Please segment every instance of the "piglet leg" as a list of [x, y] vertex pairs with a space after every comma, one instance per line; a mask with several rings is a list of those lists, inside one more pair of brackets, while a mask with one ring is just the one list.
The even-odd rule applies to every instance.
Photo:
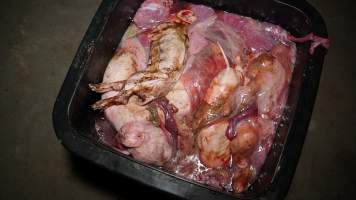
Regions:
[[98, 93], [105, 93], [111, 91], [118, 91], [122, 90], [125, 84], [125, 81], [119, 81], [115, 82], [109, 83], [89, 84], [89, 88], [93, 91], [97, 92]]

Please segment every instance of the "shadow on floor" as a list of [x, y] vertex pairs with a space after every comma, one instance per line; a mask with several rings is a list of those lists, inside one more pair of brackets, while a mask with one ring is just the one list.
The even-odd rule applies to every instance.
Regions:
[[68, 157], [71, 161], [73, 174], [79, 177], [85, 182], [89, 184], [94, 188], [98, 190], [101, 190], [117, 198], [115, 199], [125, 200], [142, 199], [143, 196], [146, 199], [150, 199], [159, 197], [162, 199], [179, 200], [180, 198], [158, 190], [149, 187], [132, 180], [120, 175], [115, 174], [88, 161], [78, 157], [68, 154]]

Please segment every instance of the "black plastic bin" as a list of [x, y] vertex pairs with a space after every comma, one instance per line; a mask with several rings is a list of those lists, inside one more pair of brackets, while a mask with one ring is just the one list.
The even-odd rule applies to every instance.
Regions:
[[[99, 114], [91, 109], [90, 105], [99, 99], [99, 95], [89, 91], [88, 83], [95, 83], [101, 81], [105, 69], [123, 35], [140, 5], [144, 1], [134, 0], [103, 0], [84, 37], [63, 84], [55, 103], [53, 113], [53, 121], [56, 134], [61, 143], [72, 153], [116, 173], [123, 174], [129, 178], [166, 192], [188, 199], [203, 199], [207, 200], [230, 199], [282, 199], [286, 194], [290, 185], [301, 151], [310, 119], [318, 87], [324, 57], [327, 51], [322, 47], [318, 47], [312, 56], [307, 52], [311, 43], [297, 44], [297, 61], [290, 88], [285, 115], [285, 119], [278, 128], [274, 143], [261, 170], [259, 177], [245, 193], [237, 195], [220, 191], [214, 188], [186, 180], [154, 167], [136, 161], [130, 157], [117, 153], [98, 142], [94, 127], [94, 118]], [[305, 1], [271, 0], [188, 0], [188, 2], [207, 5], [214, 8], [246, 16], [280, 25], [295, 36], [303, 36], [311, 32], [319, 36], [327, 37], [327, 32], [325, 24], [319, 13]]]

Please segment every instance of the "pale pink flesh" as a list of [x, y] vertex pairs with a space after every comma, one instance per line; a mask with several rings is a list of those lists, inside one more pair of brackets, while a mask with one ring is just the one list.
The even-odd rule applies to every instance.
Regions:
[[210, 17], [214, 16], [215, 15], [215, 11], [211, 8], [203, 5], [191, 5], [190, 8], [196, 15], [197, 16], [197, 20], [196, 20], [195, 24], [203, 21]]
[[225, 12], [219, 12], [218, 15], [220, 20], [231, 27], [240, 34], [243, 39], [244, 39], [245, 43], [251, 51], [257, 53], [265, 51], [272, 49], [274, 45], [282, 41], [283, 42], [286, 40], [287, 32], [278, 26], [266, 23], [262, 23], [257, 21], [250, 18], [237, 15]]
[[146, 0], [141, 6], [137, 12], [133, 20], [137, 26], [143, 29], [147, 29], [152, 28], [156, 26], [162, 22], [167, 20], [169, 16], [169, 5], [164, 4], [164, 1], [158, 0]]

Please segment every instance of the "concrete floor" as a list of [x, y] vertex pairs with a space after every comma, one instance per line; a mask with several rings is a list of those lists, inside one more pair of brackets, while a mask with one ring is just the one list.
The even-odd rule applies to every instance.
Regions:
[[[141, 186], [97, 168], [83, 161], [74, 158], [58, 143], [52, 128], [51, 114], [54, 101], [81, 39], [101, 0], [34, 0], [30, 1], [8, 0], [2, 2], [0, 8], [0, 121], [1, 125], [0, 142], [0, 199], [136, 199], [138, 193], [153, 197], [163, 194], [147, 190]], [[318, 0], [309, 0], [321, 12], [327, 24], [332, 42], [332, 46], [326, 58], [318, 95], [309, 131], [294, 179], [286, 199], [290, 200], [307, 199], [321, 199], [325, 200], [338, 199], [352, 199], [356, 184], [356, 134], [354, 126], [356, 122], [356, 105], [355, 85], [356, 68], [351, 58], [356, 55], [356, 43], [351, 36], [356, 36], [356, 29], [353, 21], [356, 17], [356, 10], [351, 1], [343, 0], [334, 1]]]

